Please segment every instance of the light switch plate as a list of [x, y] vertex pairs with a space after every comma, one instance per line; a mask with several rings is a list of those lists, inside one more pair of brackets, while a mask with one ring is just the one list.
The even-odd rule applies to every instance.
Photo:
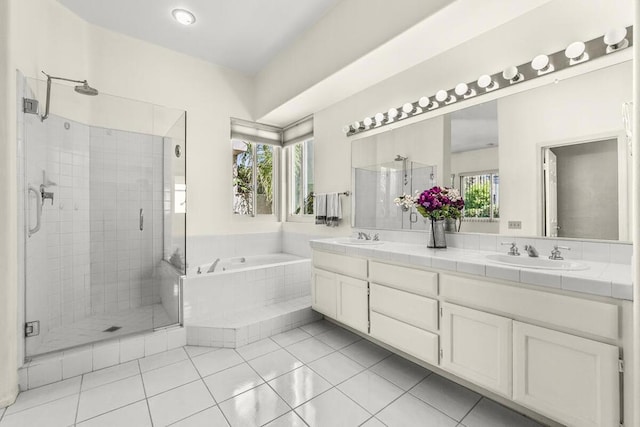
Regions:
[[508, 221], [508, 229], [521, 229], [522, 227], [522, 222], [520, 221]]

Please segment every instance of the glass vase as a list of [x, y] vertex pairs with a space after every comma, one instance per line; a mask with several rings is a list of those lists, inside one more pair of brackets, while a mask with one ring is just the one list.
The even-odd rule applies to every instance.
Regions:
[[430, 227], [427, 227], [427, 248], [446, 248], [445, 221], [444, 219], [437, 220], [432, 218], [430, 221]]

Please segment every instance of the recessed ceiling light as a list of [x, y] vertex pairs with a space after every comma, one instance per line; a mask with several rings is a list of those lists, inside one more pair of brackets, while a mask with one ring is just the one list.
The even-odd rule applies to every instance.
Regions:
[[176, 8], [171, 13], [175, 20], [181, 24], [186, 25], [191, 25], [195, 23], [196, 19], [193, 13], [185, 9]]

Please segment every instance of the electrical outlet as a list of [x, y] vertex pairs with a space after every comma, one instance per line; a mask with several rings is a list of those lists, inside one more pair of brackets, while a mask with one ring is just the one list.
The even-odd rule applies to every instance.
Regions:
[[522, 227], [522, 222], [520, 221], [508, 221], [508, 229], [521, 229]]

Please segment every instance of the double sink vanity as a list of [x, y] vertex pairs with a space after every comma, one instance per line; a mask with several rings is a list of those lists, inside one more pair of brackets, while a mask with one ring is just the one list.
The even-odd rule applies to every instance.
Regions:
[[631, 278], [630, 265], [584, 260], [550, 260], [544, 251], [538, 258], [508, 255], [507, 251], [491, 252], [451, 247], [445, 250], [426, 249], [425, 245], [340, 238], [311, 241], [313, 253], [312, 308], [368, 338], [436, 372], [543, 421], [572, 426], [620, 426], [629, 415], [630, 407], [625, 411], [625, 396], [631, 396], [631, 381], [625, 381], [624, 360], [631, 356], [631, 283], [619, 277]]

